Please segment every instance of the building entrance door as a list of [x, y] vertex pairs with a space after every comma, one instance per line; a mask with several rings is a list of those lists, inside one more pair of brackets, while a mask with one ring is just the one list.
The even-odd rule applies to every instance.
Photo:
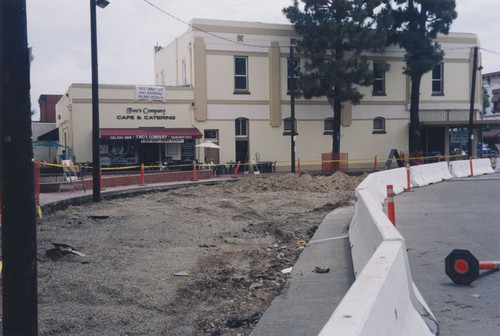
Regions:
[[164, 156], [163, 150], [165, 146], [161, 143], [143, 143], [142, 146], [142, 162], [146, 165], [154, 165], [161, 161]]
[[[236, 162], [246, 163], [249, 161], [248, 140], [237, 140], [236, 143]], [[249, 166], [245, 166], [243, 167], [247, 167]]]

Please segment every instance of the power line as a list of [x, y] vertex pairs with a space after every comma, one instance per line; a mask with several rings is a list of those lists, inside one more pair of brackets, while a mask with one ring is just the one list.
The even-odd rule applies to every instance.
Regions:
[[[280, 46], [268, 46], [255, 44], [251, 44], [242, 42], [235, 41], [225, 37], [216, 34], [205, 30], [190, 23], [183, 20], [161, 8], [156, 5], [148, 0], [142, 0], [157, 10], [182, 23], [194, 29], [202, 32], [213, 37], [235, 44], [243, 46], [259, 48], [288, 48], [291, 46], [278, 45]], [[469, 49], [472, 47], [457, 47], [453, 48], [445, 48], [440, 50], [444, 51], [448, 51], [465, 49]], [[498, 52], [479, 47], [483, 51], [484, 51], [498, 55], [500, 55], [500, 52]], [[390, 52], [402, 53], [406, 53], [408, 51], [404, 50], [395, 50]]]
[[261, 48], [286, 48], [290, 46], [279, 46], [275, 47], [270, 45], [271, 46], [265, 46], [261, 45], [251, 44], [235, 41], [213, 33], [207, 31], [190, 23], [183, 20], [177, 17], [163, 9], [154, 4], [148, 0], [142, 0], [154, 8], [174, 19], [196, 30], [200, 31], [216, 38], [221, 39], [225, 41], [243, 46]]

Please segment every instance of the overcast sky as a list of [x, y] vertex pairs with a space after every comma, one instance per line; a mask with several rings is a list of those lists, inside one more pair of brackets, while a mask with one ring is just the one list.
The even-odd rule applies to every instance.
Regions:
[[[31, 66], [31, 85], [32, 107], [37, 113], [32, 120], [39, 120], [38, 98], [42, 94], [64, 94], [71, 83], [91, 83], [90, 30], [90, 8], [88, 0], [27, 0], [28, 36], [29, 45], [33, 48], [34, 59]], [[153, 48], [157, 43], [162, 46], [168, 45], [173, 39], [186, 31], [188, 26], [155, 8], [143, 0], [109, 0], [110, 4], [106, 9], [97, 8], [97, 17], [99, 73], [99, 82], [105, 84], [154, 84], [153, 55]], [[188, 22], [193, 18], [203, 18], [272, 23], [289, 23], [280, 10], [292, 4], [292, 0], [183, 0], [179, 1], [147, 0], [183, 21]], [[498, 22], [498, 10], [487, 10], [498, 8], [498, 0], [456, 0], [458, 17], [452, 26], [452, 31], [477, 33], [481, 41], [483, 73], [500, 71], [500, 44], [497, 37], [500, 26]]]

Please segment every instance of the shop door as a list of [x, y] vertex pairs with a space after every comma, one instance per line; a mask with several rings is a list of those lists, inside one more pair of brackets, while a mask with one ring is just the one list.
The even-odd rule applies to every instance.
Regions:
[[[422, 134], [422, 140], [424, 147], [425, 153], [424, 153], [426, 157], [430, 157], [438, 155], [445, 155], [445, 131], [444, 127], [425, 127], [421, 128]], [[430, 158], [431, 162], [434, 159]]]
[[159, 163], [162, 159], [164, 155], [163, 150], [163, 144], [157, 143], [145, 143], [143, 144], [142, 145], [142, 162], [146, 165], [155, 165]]
[[247, 163], [249, 160], [248, 147], [248, 140], [242, 140], [240, 141], [236, 141], [236, 162]]

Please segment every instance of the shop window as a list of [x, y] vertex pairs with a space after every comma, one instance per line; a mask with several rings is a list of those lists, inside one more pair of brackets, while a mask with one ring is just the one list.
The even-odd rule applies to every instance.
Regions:
[[[292, 130], [292, 118], [289, 117], [284, 119], [284, 124], [283, 122], [284, 128], [283, 135], [290, 135]], [[295, 118], [294, 123], [294, 134], [297, 135], [297, 121]]]
[[234, 93], [248, 93], [248, 58], [241, 56], [234, 56]]
[[381, 117], [377, 117], [373, 119], [373, 133], [376, 134], [384, 134], [386, 133], [385, 126], [385, 119]]
[[334, 130], [334, 118], [329, 117], [331, 118], [326, 118], [324, 121], [324, 130], [323, 134], [333, 134]]
[[171, 156], [174, 155], [178, 155], [178, 149], [179, 147], [177, 143], [167, 143], [167, 155]]
[[386, 94], [385, 89], [385, 64], [384, 62], [374, 61], [373, 66], [373, 95], [384, 95]]
[[216, 142], [218, 141], [218, 130], [205, 130], [204, 133], [204, 139], [209, 141]]
[[235, 120], [235, 136], [241, 138], [248, 137], [248, 120], [245, 118], [239, 118]]
[[444, 91], [443, 90], [443, 63], [437, 63], [434, 67], [432, 71], [432, 94], [435, 95], [443, 95]]
[[290, 58], [288, 58], [287, 61], [287, 91], [289, 95], [292, 89], [291, 85], [292, 73], [293, 71], [294, 84], [294, 88], [296, 93], [298, 90], [298, 81], [300, 70], [300, 59], [294, 58], [292, 68], [292, 70], [290, 66]]

